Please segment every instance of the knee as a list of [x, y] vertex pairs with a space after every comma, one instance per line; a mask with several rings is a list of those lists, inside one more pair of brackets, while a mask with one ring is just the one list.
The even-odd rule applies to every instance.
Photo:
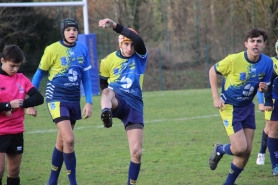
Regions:
[[102, 95], [106, 95], [107, 96], [109, 94], [110, 90], [109, 88], [105, 88], [104, 90], [103, 88]]
[[57, 141], [56, 144], [56, 148], [61, 151], [63, 151], [63, 140], [59, 141]]
[[71, 149], [72, 151], [74, 148], [74, 136], [71, 135], [66, 137], [63, 139], [63, 144], [64, 146], [62, 147], [66, 147]]
[[268, 129], [268, 131], [269, 132], [265, 133], [271, 137], [276, 138], [278, 137], [278, 124], [274, 124], [276, 125], [272, 124]]
[[20, 169], [20, 167], [15, 167], [13, 168], [9, 168], [8, 171], [8, 177], [12, 178], [16, 178], [19, 177]]
[[240, 146], [235, 147], [232, 149], [232, 153], [236, 156], [249, 156], [251, 152], [252, 148], [253, 147], [249, 147], [246, 145], [242, 145]]
[[141, 161], [142, 152], [142, 149], [138, 147], [136, 149], [135, 147], [132, 151], [131, 149], [131, 158], [134, 160], [132, 161], [139, 162]]

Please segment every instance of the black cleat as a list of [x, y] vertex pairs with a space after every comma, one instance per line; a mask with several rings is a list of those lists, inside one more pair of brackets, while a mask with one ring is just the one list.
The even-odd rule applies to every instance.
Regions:
[[107, 108], [105, 108], [104, 110], [103, 108], [101, 115], [101, 119], [103, 122], [104, 127], [108, 128], [112, 127], [112, 114], [111, 109]]
[[214, 149], [209, 159], [209, 165], [211, 170], [215, 170], [217, 167], [218, 163], [223, 156], [225, 154], [219, 154], [221, 153], [217, 152], [217, 148], [220, 146], [221, 146], [223, 145], [219, 143], [217, 143], [214, 145]]

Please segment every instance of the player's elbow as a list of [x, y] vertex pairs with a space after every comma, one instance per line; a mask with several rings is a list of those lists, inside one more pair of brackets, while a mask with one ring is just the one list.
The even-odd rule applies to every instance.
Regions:
[[100, 77], [99, 83], [100, 81], [100, 86], [101, 90], [103, 90], [108, 87], [108, 83], [107, 80], [101, 79]]

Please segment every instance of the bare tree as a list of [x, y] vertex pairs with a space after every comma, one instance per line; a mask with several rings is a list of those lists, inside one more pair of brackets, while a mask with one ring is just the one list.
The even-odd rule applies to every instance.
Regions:
[[0, 8], [0, 45], [1, 51], [5, 44], [16, 43], [24, 42], [29, 37], [31, 37], [35, 35], [34, 28], [36, 26], [36, 22], [34, 21], [29, 21], [29, 19], [32, 15], [32, 11], [29, 10], [29, 8]]

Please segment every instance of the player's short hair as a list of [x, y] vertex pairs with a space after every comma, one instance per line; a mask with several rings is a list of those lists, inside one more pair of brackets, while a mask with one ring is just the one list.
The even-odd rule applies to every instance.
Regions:
[[246, 41], [250, 38], [260, 37], [258, 36], [262, 35], [265, 43], [265, 41], [266, 41], [268, 37], [266, 31], [262, 29], [256, 28], [254, 28], [252, 29], [247, 32], [246, 31], [245, 40]]
[[6, 45], [3, 50], [2, 52], [2, 56], [1, 57], [6, 61], [8, 61], [16, 63], [25, 63], [26, 61], [25, 62], [25, 57], [23, 51], [16, 45]]
[[73, 18], [67, 18], [63, 20], [62, 21], [60, 27], [61, 37], [62, 35], [62, 40], [65, 40], [64, 32], [66, 28], [70, 27], [74, 27], [78, 29], [79, 31], [78, 24]]

